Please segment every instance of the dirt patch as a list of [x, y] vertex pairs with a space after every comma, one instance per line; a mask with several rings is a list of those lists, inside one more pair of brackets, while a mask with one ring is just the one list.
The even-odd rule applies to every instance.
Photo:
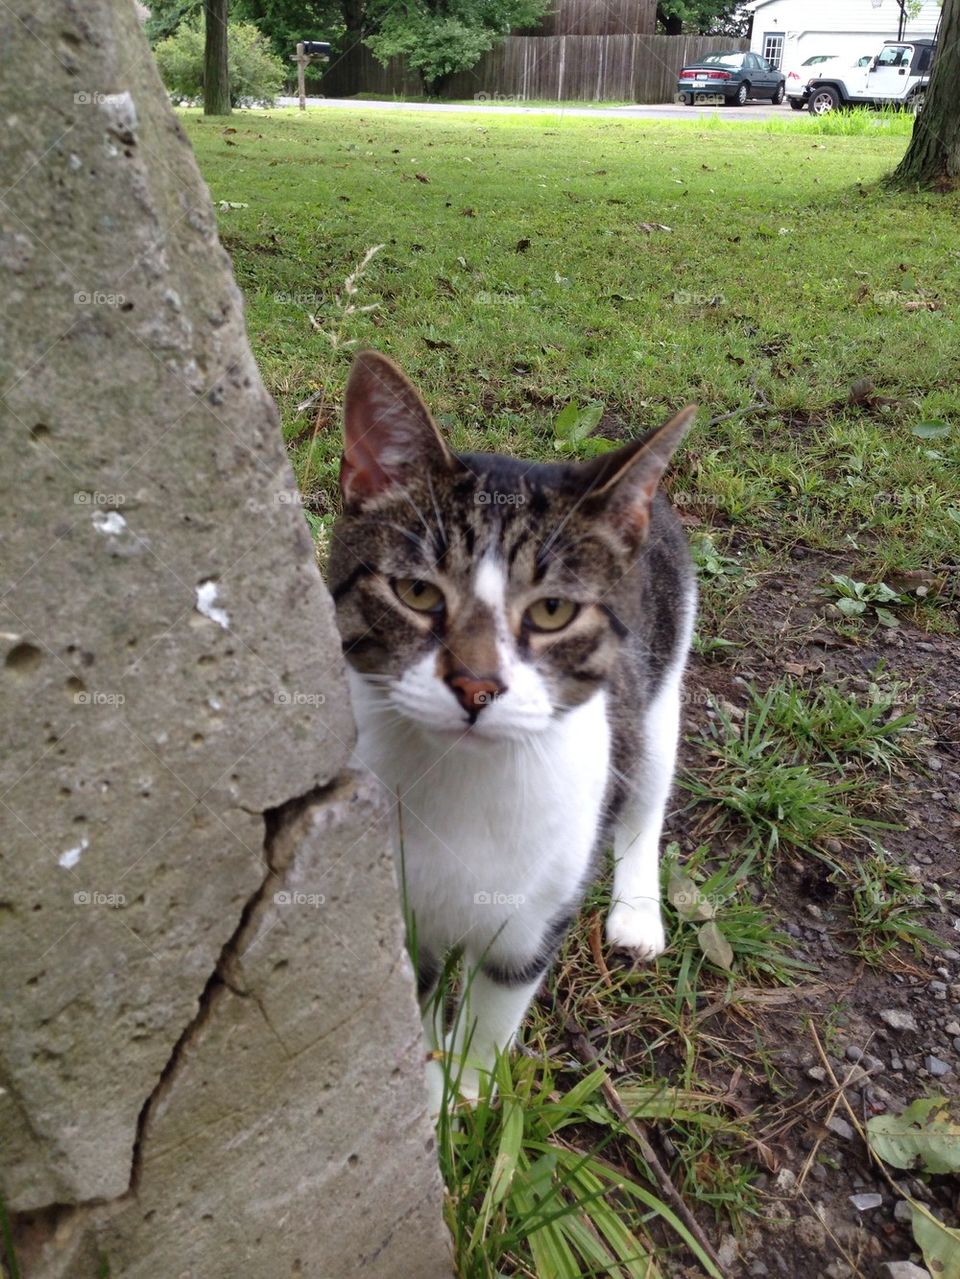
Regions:
[[[824, 617], [824, 597], [818, 592], [828, 573], [848, 571], [838, 560], [801, 549], [801, 555], [759, 580], [723, 631], [740, 645], [726, 661], [694, 660], [689, 674], [686, 732], [705, 726], [717, 701], [741, 710], [748, 705], [747, 683], [762, 692], [789, 672], [810, 692], [827, 683], [865, 692], [872, 683], [899, 681], [904, 710], [916, 711], [921, 746], [917, 759], [890, 777], [882, 789], [884, 816], [902, 828], [882, 832], [882, 843], [892, 859], [919, 880], [936, 900], [925, 909], [924, 923], [943, 943], [917, 959], [906, 949], [874, 969], [855, 956], [849, 902], [822, 861], [783, 854], [760, 899], [793, 941], [796, 956], [811, 966], [795, 992], [697, 1008], [696, 1030], [710, 1038], [714, 1080], [752, 1131], [767, 1167], [756, 1182], [764, 1208], [761, 1218], [745, 1218], [740, 1238], [725, 1240], [731, 1273], [755, 1276], [876, 1276], [883, 1262], [920, 1258], [897, 1195], [873, 1165], [840, 1092], [861, 1125], [874, 1114], [901, 1109], [918, 1096], [934, 1093], [956, 1096], [960, 1090], [960, 875], [960, 641], [915, 630], [865, 627], [855, 640], [839, 636]], [[960, 1186], [948, 1176], [924, 1180], [900, 1173], [902, 1188], [931, 1206], [949, 1226], [959, 1224]], [[671, 815], [665, 835], [688, 853], [703, 839], [703, 810], [699, 805]], [[628, 1032], [613, 1038], [612, 1052], [627, 1068], [644, 1060], [645, 1046]], [[680, 1082], [683, 1064], [669, 1047], [655, 1056], [659, 1075]], [[687, 740], [681, 765], [693, 774], [707, 762], [702, 750]], [[700, 1208], [703, 1226], [717, 1230]]]

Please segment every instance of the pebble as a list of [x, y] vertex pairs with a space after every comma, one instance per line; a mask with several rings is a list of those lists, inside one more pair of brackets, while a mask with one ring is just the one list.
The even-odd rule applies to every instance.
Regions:
[[947, 1023], [944, 1029], [946, 1034], [949, 1036], [960, 1036], [960, 1022], [954, 1020]]
[[824, 1082], [828, 1074], [823, 1066], [815, 1065], [807, 1069], [806, 1073], [808, 1077], [818, 1082]]
[[894, 1072], [902, 1072], [904, 1069], [904, 1063], [900, 1057], [895, 1053], [893, 1053], [890, 1058], [891, 1068]]
[[910, 1223], [912, 1220], [912, 1210], [908, 1201], [904, 1199], [899, 1199], [895, 1205], [893, 1213], [895, 1220], [905, 1223]]
[[862, 1066], [866, 1074], [875, 1074], [883, 1069], [883, 1064], [877, 1056], [872, 1056], [861, 1048], [856, 1048], [856, 1044], [847, 1044], [843, 1054], [848, 1061]]
[[883, 1198], [881, 1194], [873, 1192], [871, 1193], [862, 1193], [849, 1196], [849, 1200], [858, 1211], [863, 1212], [872, 1210], [882, 1206]]
[[912, 1013], [897, 1009], [887, 1009], [879, 1011], [879, 1017], [886, 1025], [895, 1030], [901, 1030], [918, 1031], [918, 1026]]
[[960, 1036], [953, 1038], [953, 1047], [956, 1052], [960, 1053]]
[[827, 1128], [837, 1136], [847, 1140], [852, 1140], [855, 1135], [854, 1129], [844, 1120], [838, 1116], [835, 1116], [827, 1122]]
[[774, 1188], [781, 1193], [789, 1194], [796, 1188], [797, 1180], [795, 1173], [791, 1169], [784, 1167], [778, 1173], [774, 1183]]
[[941, 1077], [951, 1072], [952, 1067], [937, 1056], [929, 1055], [925, 1059], [925, 1065], [927, 1070], [935, 1077]]
[[749, 1275], [760, 1279], [764, 1279], [770, 1273], [768, 1268], [763, 1261], [758, 1260], [751, 1265], [749, 1271]]
[[930, 1279], [930, 1274], [926, 1269], [918, 1266], [908, 1260], [906, 1261], [886, 1262], [880, 1269], [880, 1279]]

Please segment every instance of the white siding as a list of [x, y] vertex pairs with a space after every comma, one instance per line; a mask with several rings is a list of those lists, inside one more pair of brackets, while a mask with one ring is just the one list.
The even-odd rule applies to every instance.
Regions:
[[[783, 69], [788, 70], [813, 54], [830, 54], [855, 59], [863, 55], [876, 53], [885, 39], [897, 39], [900, 6], [893, 0], [884, 0], [876, 7], [868, 0], [771, 0], [755, 7], [751, 48], [762, 54], [765, 34], [784, 33]], [[941, 10], [939, 4], [927, 0], [921, 7], [918, 16], [907, 21], [906, 37], [930, 37], [934, 35]]]

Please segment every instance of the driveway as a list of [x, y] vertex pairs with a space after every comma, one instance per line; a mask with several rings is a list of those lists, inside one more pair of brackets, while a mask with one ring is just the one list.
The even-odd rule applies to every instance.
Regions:
[[[352, 109], [449, 113], [553, 115], [594, 118], [692, 119], [721, 114], [726, 120], [743, 121], [798, 115], [785, 103], [777, 107], [769, 102], [752, 103], [743, 108], [725, 107], [687, 107], [674, 103], [646, 104], [606, 107], [590, 107], [562, 101], [554, 107], [544, 105], [532, 106], [517, 102], [503, 103], [479, 102], [475, 103], [417, 102], [307, 97], [307, 109]], [[281, 97], [276, 100], [279, 107], [297, 107], [297, 97]]]

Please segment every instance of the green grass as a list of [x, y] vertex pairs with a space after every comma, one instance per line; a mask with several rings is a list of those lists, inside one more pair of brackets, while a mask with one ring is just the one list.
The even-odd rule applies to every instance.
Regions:
[[[394, 356], [421, 387], [454, 447], [547, 457], [597, 446], [563, 433], [601, 405], [596, 436], [626, 439], [692, 400], [704, 406], [667, 487], [689, 523], [703, 594], [696, 649], [709, 665], [733, 667], [760, 638], [750, 632], [749, 606], [759, 588], [782, 580], [798, 544], [812, 561], [810, 629], [827, 625], [853, 646], [880, 632], [954, 631], [948, 582], [960, 531], [960, 392], [955, 379], [960, 256], [954, 239], [959, 197], [893, 193], [881, 183], [905, 148], [910, 117], [863, 112], [747, 123], [722, 116], [674, 122], [573, 118], [554, 108], [540, 116], [342, 111], [237, 113], [230, 134], [191, 111], [181, 114], [220, 212], [220, 229], [245, 296], [253, 352], [276, 399], [314, 533], [321, 540], [338, 507], [339, 405], [353, 349], [368, 343]], [[690, 837], [681, 863], [674, 845], [664, 865], [669, 949], [654, 968], [635, 971], [606, 956], [600, 939], [608, 889], [595, 885], [522, 1034], [526, 1055], [500, 1064], [499, 1098], [440, 1131], [440, 1155], [460, 1276], [651, 1275], [690, 1255], [627, 1128], [611, 1108], [602, 1081], [614, 1081], [623, 1103], [655, 1125], [663, 1159], [688, 1201], [729, 1230], [760, 1209], [752, 1181], [778, 1128], [784, 1083], [764, 1036], [765, 1017], [812, 975], [777, 918], [776, 873], [816, 873], [834, 894], [851, 954], [881, 967], [927, 942], [915, 886], [877, 842], [889, 824], [892, 781], [915, 764], [923, 734], [907, 683], [876, 669], [867, 692], [784, 679], [760, 690], [749, 680], [741, 720], [722, 709], [691, 739], [696, 759], [677, 796]], [[741, 1071], [773, 1100], [744, 1120], [726, 1087]], [[590, 1033], [604, 1072], [576, 1061], [569, 1050], [571, 1024]]]
[[[231, 136], [193, 112], [182, 114], [215, 200], [246, 205], [221, 213], [221, 229], [246, 296], [251, 339], [266, 381], [277, 398], [311, 509], [323, 517], [335, 509], [338, 442], [336, 412], [353, 344], [375, 344], [395, 357], [421, 386], [456, 447], [549, 454], [553, 420], [567, 402], [604, 404], [600, 432], [618, 437], [647, 427], [684, 402], [699, 401], [704, 409], [672, 481], [712, 523], [783, 528], [814, 547], [856, 546], [862, 581], [881, 580], [886, 572], [953, 562], [960, 523], [955, 313], [960, 297], [960, 255], [954, 241], [958, 197], [893, 193], [880, 185], [903, 151], [908, 118], [870, 113], [745, 123], [587, 119], [553, 116], [270, 112], [236, 116]], [[380, 244], [352, 302], [375, 310], [347, 312], [343, 284], [370, 247]], [[867, 377], [883, 402], [848, 403], [851, 385]], [[927, 439], [911, 433], [925, 423], [945, 423], [947, 434]], [[296, 404], [320, 393], [309, 411], [298, 414]], [[712, 427], [712, 418], [751, 408]]]

